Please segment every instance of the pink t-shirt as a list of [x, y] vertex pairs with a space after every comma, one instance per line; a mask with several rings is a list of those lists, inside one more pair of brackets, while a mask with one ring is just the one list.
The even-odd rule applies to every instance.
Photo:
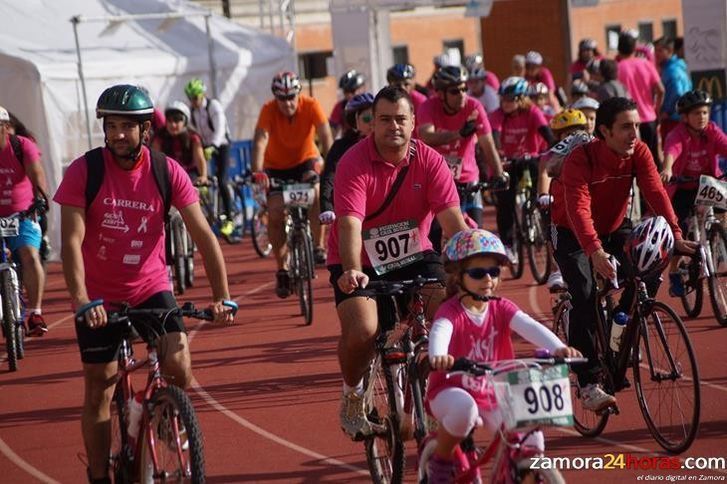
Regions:
[[[477, 111], [477, 136], [482, 136], [491, 133], [491, 127], [483, 105], [474, 98], [467, 96], [465, 107], [453, 115], [446, 114], [441, 97], [429, 98], [422, 106], [418, 115], [419, 120], [418, 125], [422, 126], [430, 124], [434, 126], [435, 130], [458, 131], [465, 123], [472, 112]], [[435, 150], [442, 154], [450, 167], [456, 182], [467, 183], [479, 180], [479, 171], [475, 158], [475, 147], [478, 140], [474, 135], [464, 139], [458, 138], [450, 143], [434, 146]]]
[[[489, 301], [483, 325], [479, 326], [473, 322], [460, 302], [459, 298], [455, 296], [444, 302], [438, 309], [434, 319], [445, 318], [452, 323], [453, 329], [448, 351], [455, 359], [462, 357], [478, 362], [489, 362], [515, 358], [511, 336], [510, 323], [519, 309], [511, 300], [503, 299]], [[453, 375], [446, 379], [446, 371], [433, 371], [429, 376], [426, 399], [432, 401], [440, 391], [449, 387], [462, 388], [472, 395], [480, 408], [494, 408], [494, 393], [487, 388], [485, 378], [466, 375]]]
[[420, 107], [428, 100], [427, 96], [414, 89], [409, 93], [410, 97], [414, 106], [414, 110], [415, 116], [419, 114]]
[[5, 148], [0, 153], [0, 182], [5, 187], [0, 193], [0, 216], [5, 217], [26, 209], [33, 203], [33, 187], [24, 167], [39, 162], [41, 153], [36, 145], [29, 138], [18, 136], [23, 155], [23, 165], [15, 156], [9, 137], [6, 136]]
[[[104, 147], [104, 179], [97, 195], [86, 212], [85, 226], [86, 230], [82, 246], [86, 288], [91, 299], [103, 299], [108, 303], [127, 302], [132, 305], [138, 305], [159, 291], [172, 291], [165, 262], [165, 241], [163, 200], [152, 174], [149, 149], [144, 146], [140, 163], [132, 170], [123, 170], [112, 158], [110, 151]], [[87, 164], [83, 156], [74, 161], [68, 168], [54, 198], [58, 204], [75, 207], [86, 207], [85, 190], [87, 179]], [[167, 157], [172, 195], [171, 202], [174, 207], [181, 209], [198, 201], [198, 195], [189, 177], [177, 162]]]
[[[417, 225], [420, 236], [421, 250], [426, 251], [432, 248], [428, 236], [434, 215], [447, 208], [459, 206], [459, 197], [450, 172], [442, 156], [419, 140], [410, 141], [416, 148], [416, 155], [409, 161], [408, 157], [397, 165], [384, 161], [378, 154], [371, 135], [347, 150], [338, 163], [334, 180], [334, 206], [337, 217], [353, 216], [363, 221], [363, 230], [405, 221], [414, 220]], [[364, 221], [366, 215], [378, 211], [392, 187], [400, 170], [408, 164], [410, 168], [396, 195], [384, 212], [372, 220]], [[338, 225], [334, 224], [328, 240], [328, 264], [340, 264]], [[361, 262], [364, 267], [372, 267], [368, 257], [362, 249]]]
[[618, 79], [623, 85], [636, 103], [641, 122], [650, 122], [655, 121], [657, 117], [654, 104], [653, 87], [660, 82], [660, 77], [653, 63], [645, 59], [632, 56], [618, 61]]
[[541, 135], [538, 130], [543, 126], [547, 126], [545, 115], [533, 104], [528, 110], [519, 110], [507, 116], [501, 108], [491, 114], [490, 119], [493, 131], [499, 131], [501, 148], [504, 155], [509, 158], [515, 158], [527, 155], [537, 155], [539, 151]]
[[[696, 178], [703, 174], [715, 177], [721, 174], [718, 164], [718, 155], [727, 156], [727, 137], [714, 122], [709, 122], [703, 133], [697, 134], [690, 132], [685, 123], [681, 123], [668, 134], [664, 143], [664, 155], [672, 155], [675, 160], [672, 170], [674, 176]], [[680, 185], [679, 188], [697, 188], [698, 182]]]
[[486, 71], [485, 76], [485, 83], [492, 87], [496, 92], [499, 91], [500, 86], [500, 82], [496, 75], [491, 71]]
[[545, 84], [548, 88], [550, 92], [554, 92], [556, 88], [555, 83], [553, 76], [551, 72], [547, 67], [541, 66], [541, 67], [537, 75], [533, 77], [526, 76], [526, 80], [531, 84], [535, 84], [541, 82]]

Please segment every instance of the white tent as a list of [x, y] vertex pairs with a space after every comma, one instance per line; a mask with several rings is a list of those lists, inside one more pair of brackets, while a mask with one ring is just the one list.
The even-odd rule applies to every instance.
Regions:
[[[204, 17], [190, 15], [173, 21], [161, 19], [118, 22], [82, 22], [77, 24], [94, 146], [103, 144], [103, 131], [93, 112], [97, 98], [107, 86], [118, 83], [134, 83], [147, 88], [159, 107], [174, 99], [184, 99], [183, 86], [191, 77], [201, 77], [210, 87], [210, 49], [215, 63], [218, 98], [225, 107], [234, 140], [250, 138], [261, 106], [270, 95], [269, 86], [274, 73], [294, 66], [294, 53], [285, 41], [265, 33], [233, 23], [222, 17], [212, 16], [209, 21], [213, 47], [209, 49]], [[43, 154], [43, 161], [51, 192], [55, 191], [61, 179], [64, 167], [89, 148], [83, 97], [71, 17], [78, 15], [88, 18], [171, 12], [206, 12], [186, 1], [168, 0], [24, 0], [20, 2], [0, 2], [0, 17], [4, 20], [0, 33], [0, 104], [16, 115], [35, 135]], [[53, 247], [59, 248], [57, 210], [52, 210], [50, 220]]]

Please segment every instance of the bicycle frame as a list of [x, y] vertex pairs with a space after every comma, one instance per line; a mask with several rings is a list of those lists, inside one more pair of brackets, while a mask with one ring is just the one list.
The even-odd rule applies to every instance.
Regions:
[[705, 258], [704, 262], [708, 277], [715, 275], [716, 271], [714, 266], [712, 250], [708, 240], [708, 234], [713, 224], [720, 224], [719, 219], [715, 216], [713, 207], [709, 206], [695, 205], [690, 218], [689, 228], [694, 235], [694, 240], [700, 244], [704, 248], [705, 254]]

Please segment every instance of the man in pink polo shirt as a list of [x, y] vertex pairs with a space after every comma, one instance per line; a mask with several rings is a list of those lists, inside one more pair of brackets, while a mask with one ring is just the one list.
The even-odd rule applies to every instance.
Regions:
[[[104, 90], [97, 104], [97, 117], [102, 118], [106, 146], [89, 152], [74, 161], [69, 167], [54, 198], [61, 206], [62, 254], [64, 274], [77, 319], [75, 327], [83, 364], [85, 395], [82, 416], [82, 431], [88, 459], [88, 481], [98, 484], [110, 483], [108, 464], [110, 424], [110, 404], [114, 390], [113, 379], [117, 369], [116, 361], [120, 340], [119, 328], [107, 325], [106, 308], [113, 308], [114, 303], [127, 302], [134, 308], [176, 308], [165, 262], [165, 203], [153, 172], [151, 151], [141, 143], [151, 125], [153, 103], [137, 86], [117, 85]], [[230, 298], [223, 257], [218, 243], [200, 209], [197, 193], [189, 177], [176, 161], [165, 156], [171, 205], [178, 209], [203, 258], [214, 300], [210, 307], [216, 322], [232, 323], [237, 306]], [[166, 333], [159, 339], [161, 369], [168, 382], [184, 388], [191, 382], [191, 362], [188, 342], [181, 317], [170, 317], [163, 322]], [[89, 165], [94, 162], [103, 163], [102, 178], [95, 197], [87, 199]], [[146, 336], [143, 326], [137, 326], [141, 335]]]
[[[418, 276], [445, 278], [441, 262], [427, 237], [432, 221], [435, 216], [447, 237], [466, 228], [459, 206], [459, 200], [452, 176], [442, 156], [418, 140], [411, 140], [414, 124], [412, 103], [406, 91], [398, 87], [388, 85], [378, 93], [373, 104], [373, 134], [347, 151], [339, 162], [334, 183], [335, 210], [337, 218], [328, 243], [328, 266], [342, 332], [338, 346], [338, 355], [344, 382], [340, 417], [342, 429], [353, 439], [360, 439], [375, 432], [375, 425], [366, 419], [363, 395], [363, 377], [374, 354], [374, 343], [378, 328], [377, 306], [374, 300], [352, 295], [355, 288], [367, 286], [369, 279], [404, 280]], [[427, 310], [432, 316], [445, 291], [437, 289]], [[396, 253], [379, 250], [398, 243]]]
[[637, 39], [629, 32], [622, 32], [619, 37], [618, 48], [619, 55], [618, 60], [618, 79], [623, 85], [637, 105], [640, 120], [639, 131], [641, 140], [647, 144], [655, 162], [659, 165], [660, 156], [658, 150], [657, 113], [660, 112], [665, 93], [665, 89], [653, 62], [635, 55]]
[[[440, 69], [434, 79], [436, 96], [429, 99], [422, 105], [418, 114], [418, 131], [420, 139], [443, 155], [450, 169], [457, 188], [462, 189], [488, 177], [486, 166], [478, 167], [475, 157], [475, 148], [478, 144], [493, 177], [501, 177], [503, 172], [499, 156], [492, 137], [490, 124], [482, 104], [466, 94], [468, 75], [466, 70], [460, 66], [448, 66]], [[480, 191], [466, 194], [460, 201], [462, 211], [467, 213], [481, 228], [482, 223], [483, 203]], [[430, 237], [438, 251], [441, 240], [441, 231], [435, 223]]]
[[[10, 117], [8, 111], [0, 106], [0, 172], [5, 178], [4, 184], [11, 189], [4, 189], [0, 198], [0, 217], [7, 217], [13, 214], [27, 209], [32, 204], [36, 191], [47, 193], [45, 174], [40, 159], [40, 152], [34, 142], [28, 138], [10, 134]], [[28, 294], [28, 309], [27, 330], [29, 336], [41, 336], [47, 332], [47, 326], [41, 314], [41, 307], [45, 277], [39, 254], [42, 236], [40, 226], [36, 221], [25, 219], [20, 222], [18, 236], [6, 238], [7, 245], [22, 266], [23, 282]]]

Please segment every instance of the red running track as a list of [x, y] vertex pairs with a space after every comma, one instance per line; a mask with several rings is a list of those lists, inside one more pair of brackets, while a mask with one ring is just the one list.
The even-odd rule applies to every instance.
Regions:
[[[278, 300], [273, 293], [273, 262], [256, 257], [248, 240], [237, 246], [223, 245], [233, 297], [241, 304], [235, 326], [225, 327], [189, 322], [196, 387], [190, 391], [202, 424], [205, 440], [208, 483], [257, 482], [369, 482], [362, 445], [348, 440], [340, 431], [337, 420], [340, 384], [336, 354], [338, 323], [325, 270], [319, 270], [315, 286], [314, 324], [304, 327], [296, 299]], [[8, 373], [6, 361], [0, 360], [0, 483], [44, 482], [81, 483], [86, 479], [79, 419], [82, 396], [81, 366], [65, 288], [59, 264], [51, 264], [44, 313], [51, 329], [44, 338], [28, 340], [26, 356], [17, 373]], [[727, 367], [724, 359], [727, 328], [719, 328], [706, 305], [703, 318], [687, 322], [690, 334], [697, 351], [702, 381], [702, 423], [696, 442], [682, 457], [727, 457]], [[664, 456], [646, 429], [632, 389], [618, 394], [621, 414], [612, 418], [601, 438], [585, 439], [569, 429], [548, 431], [548, 456], [601, 457], [610, 454], [628, 453], [637, 458]], [[590, 482], [600, 479], [621, 482], [674, 479], [707, 476], [727, 480], [727, 471], [686, 471], [616, 469], [563, 472], [569, 482]], [[524, 309], [544, 321], [550, 321], [549, 295], [526, 275], [521, 281], [504, 280], [500, 293], [515, 300]], [[180, 299], [206, 303], [209, 290], [198, 263], [197, 286]], [[409, 443], [410, 465], [414, 460], [414, 447]], [[527, 354], [524, 345], [518, 345], [521, 354]], [[407, 482], [416, 480], [410, 471]]]

